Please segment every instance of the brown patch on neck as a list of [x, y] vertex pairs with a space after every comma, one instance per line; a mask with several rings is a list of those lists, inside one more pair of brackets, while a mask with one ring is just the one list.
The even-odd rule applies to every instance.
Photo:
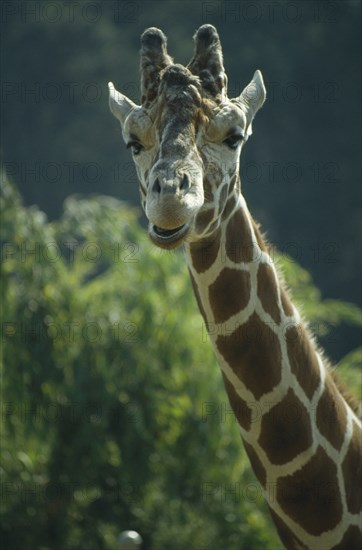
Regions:
[[269, 505], [269, 509], [273, 522], [277, 529], [280, 538], [283, 543], [287, 549], [294, 549], [294, 548], [299, 550], [303, 549], [308, 550], [308, 547], [303, 544], [292, 532], [289, 528], [281, 519]]
[[252, 446], [244, 440], [243, 441], [244, 447], [248, 456], [250, 462], [254, 472], [258, 480], [263, 487], [265, 487], [267, 478], [265, 469], [260, 460], [256, 452]]
[[281, 381], [281, 351], [278, 339], [274, 332], [264, 323], [261, 320], [256, 313], [253, 313], [246, 323], [236, 328], [234, 332], [227, 336], [221, 335], [217, 337], [216, 344], [220, 353], [231, 368], [238, 377], [253, 394], [256, 399], [260, 399], [262, 395], [271, 391]]
[[259, 443], [266, 453], [269, 459], [272, 464], [281, 465], [286, 463], [297, 457], [301, 453], [309, 448], [313, 442], [310, 416], [304, 405], [297, 397], [292, 389], [289, 389], [285, 397], [268, 412], [262, 417], [261, 434], [259, 438]]
[[225, 387], [227, 392], [230, 404], [233, 410], [235, 416], [238, 422], [245, 430], [249, 430], [251, 423], [252, 413], [246, 402], [237, 394], [234, 388], [226, 376], [222, 372]]
[[281, 297], [281, 302], [283, 309], [284, 312], [286, 316], [292, 316], [294, 312], [292, 304], [286, 291], [283, 287], [280, 291]]
[[340, 521], [342, 517], [342, 507], [338, 484], [337, 469], [335, 464], [320, 446], [309, 462], [292, 475], [287, 475], [278, 479], [277, 484], [277, 500], [284, 512], [310, 534], [317, 536], [328, 530], [333, 529]]
[[190, 243], [190, 253], [192, 261], [193, 266], [198, 273], [202, 273], [208, 270], [212, 266], [215, 261], [217, 257], [220, 246], [221, 234], [220, 228], [213, 233], [215, 234], [209, 236], [209, 237], [193, 243]]
[[237, 197], [235, 193], [232, 193], [227, 200], [222, 216], [224, 220], [227, 220], [230, 215], [235, 208], [237, 201]]
[[340, 543], [334, 546], [331, 550], [360, 550], [362, 547], [362, 533], [360, 529], [356, 526], [350, 526], [344, 535]]
[[[251, 221], [253, 229], [254, 234], [260, 250], [264, 252], [269, 254], [268, 245], [267, 241], [264, 238], [261, 232], [259, 224], [251, 217]], [[292, 316], [294, 313], [293, 307], [287, 292], [281, 283], [279, 286], [280, 290], [280, 298], [284, 313], [288, 316]]]
[[316, 351], [309, 339], [306, 330], [301, 324], [297, 325], [293, 324], [286, 331], [285, 335], [291, 372], [294, 373], [301, 387], [310, 400], [320, 383], [320, 377], [319, 368]]
[[227, 225], [226, 232], [226, 252], [229, 259], [235, 263], [245, 262], [247, 263], [253, 261], [253, 249], [254, 247], [247, 214], [243, 209], [238, 209], [231, 217]]
[[223, 268], [214, 283], [209, 286], [209, 299], [216, 323], [222, 323], [228, 320], [231, 316], [240, 312], [246, 307], [249, 301], [251, 288], [250, 275], [248, 271], [228, 268]]
[[189, 273], [194, 293], [199, 309], [206, 325], [207, 327], [207, 317], [202, 303], [197, 285], [191, 272], [189, 268]]
[[335, 385], [327, 372], [324, 391], [318, 402], [316, 414], [316, 420], [318, 429], [323, 436], [338, 450], [341, 448], [344, 440], [347, 424], [347, 414], [345, 405], [342, 397], [339, 393]]
[[195, 226], [196, 232], [200, 234], [204, 232], [208, 225], [210, 224], [213, 219], [215, 215], [215, 211], [212, 207], [212, 209], [208, 209], [199, 213], [196, 218], [196, 221]]
[[275, 275], [273, 270], [267, 263], [260, 263], [257, 275], [257, 286], [258, 284], [257, 292], [263, 308], [265, 312], [269, 314], [279, 326], [281, 319], [278, 302], [278, 290]]
[[361, 406], [358, 400], [352, 395], [350, 393], [348, 389], [345, 385], [343, 381], [339, 378], [338, 373], [330, 368], [328, 368], [328, 372], [332, 378], [334, 383], [336, 386], [339, 392], [352, 410], [361, 421], [362, 419]]
[[342, 464], [342, 469], [345, 487], [347, 504], [348, 510], [352, 513], [356, 514], [362, 511], [362, 493], [361, 489], [362, 485], [362, 443], [360, 430], [354, 421], [353, 426], [353, 432], [348, 451]]

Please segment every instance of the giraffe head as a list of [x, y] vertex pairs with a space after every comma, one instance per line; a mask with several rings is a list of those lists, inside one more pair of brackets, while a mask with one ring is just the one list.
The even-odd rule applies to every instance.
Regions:
[[109, 83], [110, 98], [109, 102], [111, 111], [121, 123], [123, 136], [127, 146], [131, 148], [140, 184], [141, 201], [149, 222], [149, 235], [154, 243], [163, 248], [176, 248], [186, 239], [191, 242], [207, 237], [219, 226], [228, 197], [238, 184], [239, 158], [242, 147], [252, 131], [252, 120], [265, 99], [266, 94], [261, 72], [256, 71], [252, 80], [237, 98], [231, 99], [227, 98], [227, 77], [224, 69], [221, 45], [216, 29], [211, 25], [206, 24], [199, 28], [195, 35], [195, 53], [187, 67], [173, 63], [166, 49], [166, 36], [157, 28], [148, 28], [141, 37], [141, 106], [136, 105], [128, 98], [120, 93]]

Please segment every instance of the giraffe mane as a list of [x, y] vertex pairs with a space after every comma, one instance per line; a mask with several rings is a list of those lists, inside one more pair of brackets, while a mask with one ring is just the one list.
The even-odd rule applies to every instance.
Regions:
[[352, 410], [361, 421], [362, 419], [362, 407], [360, 403], [357, 398], [353, 395], [351, 393], [347, 387], [345, 383], [340, 377], [337, 371], [337, 367], [332, 366], [332, 365], [327, 363], [327, 371], [331, 376], [338, 390], [348, 404]]
[[[358, 399], [350, 392], [345, 383], [341, 378], [338, 372], [338, 367], [332, 364], [326, 355], [325, 351], [315, 342], [315, 340], [308, 330], [307, 322], [305, 328], [308, 333], [309, 339], [313, 341], [316, 351], [323, 357], [323, 361], [326, 367], [326, 371], [331, 377], [339, 392], [357, 417], [358, 419], [362, 420], [362, 406]], [[266, 233], [261, 231], [261, 225], [252, 220], [254, 232], [259, 245], [265, 252], [270, 246], [267, 239]], [[276, 268], [281, 285], [290, 300], [293, 296], [293, 294], [286, 282], [283, 271], [277, 260], [276, 263]]]

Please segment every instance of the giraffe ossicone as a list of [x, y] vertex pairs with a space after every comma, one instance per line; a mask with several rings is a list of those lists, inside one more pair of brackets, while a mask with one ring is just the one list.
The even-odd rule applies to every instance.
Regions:
[[218, 33], [212, 25], [202, 25], [195, 34], [195, 53], [187, 67], [174, 63], [167, 51], [167, 39], [158, 28], [146, 29], [141, 38], [141, 106], [137, 105], [109, 84], [109, 107], [121, 124], [124, 141], [131, 148], [140, 184], [141, 202], [149, 222], [149, 234], [152, 241], [161, 248], [173, 248], [183, 245], [195, 295], [218, 360], [229, 399], [239, 425], [246, 452], [263, 491], [282, 542], [288, 548], [301, 548], [350, 550], [362, 547], [362, 426], [358, 408], [340, 387], [327, 361], [316, 345], [284, 288], [262, 236], [248, 209], [240, 188], [239, 159], [242, 148], [252, 132], [253, 119], [265, 101], [266, 93], [261, 72], [256, 71], [251, 81], [237, 98], [227, 98], [227, 80]]

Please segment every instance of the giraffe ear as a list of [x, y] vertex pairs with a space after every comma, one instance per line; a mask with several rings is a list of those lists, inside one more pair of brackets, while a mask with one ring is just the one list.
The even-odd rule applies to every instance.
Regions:
[[110, 109], [113, 114], [120, 122], [122, 127], [128, 115], [133, 109], [137, 108], [137, 105], [135, 104], [128, 98], [116, 90], [112, 82], [108, 82], [109, 92], [109, 105]]
[[256, 70], [254, 74], [253, 78], [240, 95], [235, 101], [246, 113], [248, 127], [247, 128], [247, 134], [251, 136], [252, 130], [252, 121], [257, 112], [262, 106], [266, 98], [266, 89], [264, 83], [262, 74], [260, 70]]
[[223, 64], [223, 57], [221, 43], [215, 27], [209, 24], [205, 24], [200, 27], [194, 35], [195, 47], [194, 55], [188, 66], [189, 70], [200, 78], [203, 88], [212, 98], [222, 100], [226, 99], [227, 78]]
[[174, 61], [167, 53], [167, 40], [161, 29], [152, 27], [145, 30], [141, 37], [140, 63], [141, 83], [141, 102], [143, 106], [147, 108], [156, 99], [160, 80], [160, 72]]

